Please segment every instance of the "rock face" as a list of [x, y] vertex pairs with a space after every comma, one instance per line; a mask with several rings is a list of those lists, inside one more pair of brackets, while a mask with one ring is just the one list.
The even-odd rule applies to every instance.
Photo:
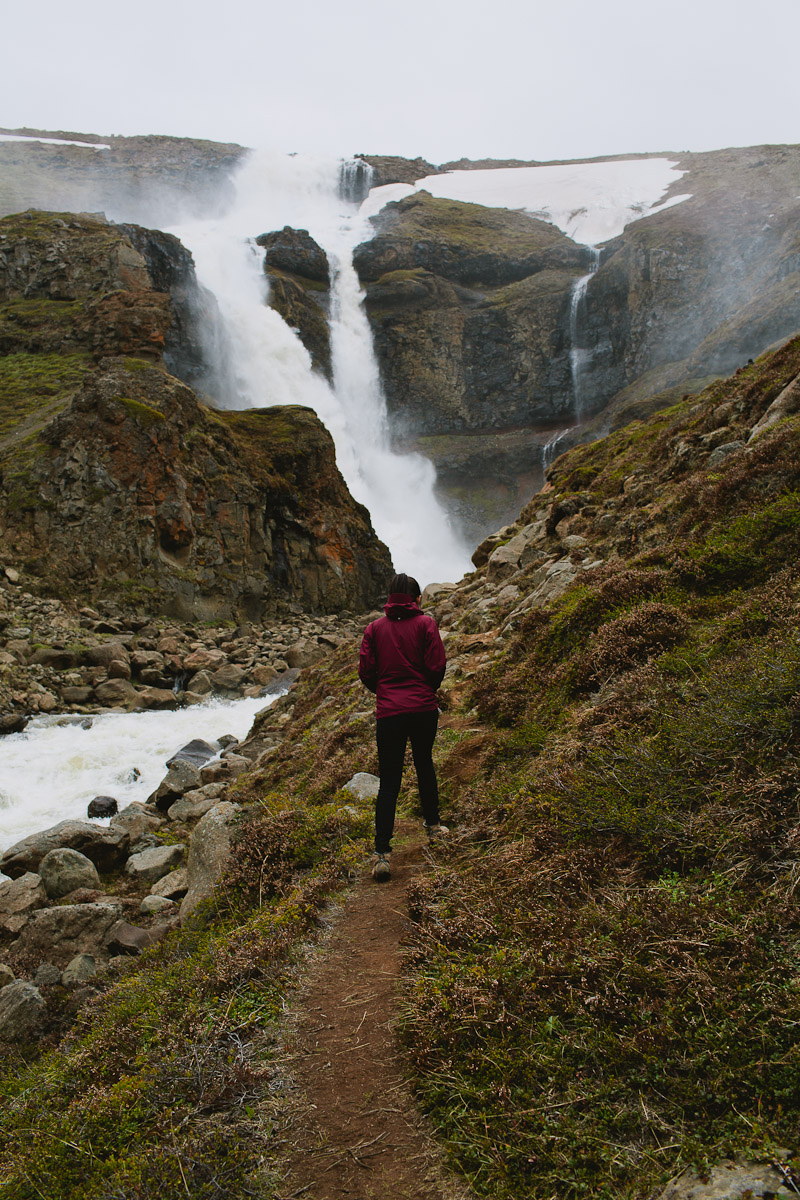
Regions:
[[[765, 147], [674, 156], [686, 174], [670, 191], [693, 198], [634, 222], [601, 249], [600, 264], [578, 303], [575, 281], [591, 269], [586, 252], [545, 224], [528, 247], [519, 239], [527, 224], [529, 238], [537, 223], [523, 214], [433, 199], [421, 191], [385, 208], [375, 217], [376, 236], [356, 251], [396, 440], [423, 452], [436, 463], [441, 488], [476, 540], [516, 513], [521, 496], [539, 487], [549, 462], [575, 442], [642, 417], [729, 372], [800, 328], [800, 259], [796, 243], [799, 148]], [[411, 183], [425, 172], [410, 168], [396, 178]], [[460, 162], [448, 167], [536, 165]]]
[[328, 321], [329, 309], [330, 270], [326, 253], [310, 236], [306, 230], [297, 230], [287, 226], [283, 230], [260, 235], [256, 240], [265, 250], [264, 270], [270, 285], [269, 303], [297, 333], [311, 356], [313, 365], [330, 380], [332, 376], [331, 347]]
[[554, 420], [570, 402], [569, 321], [572, 283], [587, 270], [588, 255], [552, 226], [525, 214], [439, 199], [421, 191], [383, 209], [376, 219], [376, 237], [358, 247], [353, 260], [366, 290], [366, 300], [393, 426], [399, 436], [482, 431]]
[[[327, 611], [370, 606], [391, 570], [387, 551], [374, 536], [366, 510], [352, 500], [336, 467], [332, 440], [311, 410], [295, 407], [216, 413], [201, 406], [189, 388], [165, 372], [160, 361], [172, 320], [169, 295], [153, 290], [146, 260], [121, 231], [92, 219], [26, 214], [0, 221], [0, 346], [0, 395], [7, 434], [1, 448], [0, 531], [53, 584], [75, 595], [109, 596], [192, 619], [260, 618], [288, 601]], [[129, 687], [124, 662], [117, 677], [102, 686], [123, 692]]]
[[[176, 210], [197, 218], [221, 213], [232, 195], [231, 173], [248, 152], [243, 146], [192, 139], [153, 136], [135, 137], [101, 137], [90, 134], [66, 134], [26, 129], [25, 133], [90, 143], [85, 146], [36, 142], [0, 142], [0, 216], [34, 207], [40, 209], [67, 208], [76, 212], [103, 212], [114, 215], [120, 202], [136, 212], [140, 221], [158, 226], [173, 224]], [[108, 147], [95, 150], [92, 143]]]

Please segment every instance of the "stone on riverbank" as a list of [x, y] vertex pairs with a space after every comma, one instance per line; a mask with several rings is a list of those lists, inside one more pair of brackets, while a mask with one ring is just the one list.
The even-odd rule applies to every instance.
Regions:
[[29, 1038], [35, 1034], [44, 1015], [45, 1003], [39, 991], [34, 985], [23, 980], [16, 980], [0, 989], [0, 1039], [9, 1041]]
[[188, 873], [188, 891], [181, 905], [180, 913], [181, 921], [185, 921], [202, 902], [211, 895], [229, 860], [231, 843], [231, 825], [238, 815], [239, 807], [229, 802], [224, 801], [217, 804], [205, 814], [196, 827], [191, 840], [187, 869]]
[[86, 903], [41, 909], [31, 914], [19, 938], [11, 945], [12, 961], [17, 957], [39, 961], [47, 959], [63, 969], [76, 954], [89, 953], [101, 960], [108, 957], [104, 939], [122, 915], [122, 905], [118, 903]]
[[67, 848], [76, 850], [90, 859], [101, 872], [107, 872], [121, 865], [125, 858], [126, 850], [123, 838], [112, 829], [107, 830], [91, 824], [87, 821], [65, 820], [43, 831], [30, 835], [8, 848], [0, 858], [0, 872], [14, 879], [28, 871], [36, 872], [42, 860], [52, 849]]
[[132, 855], [128, 860], [125, 866], [125, 873], [140, 883], [153, 884], [171, 872], [182, 859], [186, 848], [184, 844], [180, 843], [175, 845], [165, 846], [154, 846]]
[[43, 858], [39, 866], [39, 872], [48, 896], [51, 900], [58, 899], [79, 888], [98, 888], [100, 884], [99, 875], [94, 864], [89, 858], [77, 851], [67, 848], [59, 848], [51, 851]]

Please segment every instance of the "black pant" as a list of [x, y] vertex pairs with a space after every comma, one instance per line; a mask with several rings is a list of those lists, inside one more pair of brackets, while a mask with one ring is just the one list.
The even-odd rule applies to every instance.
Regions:
[[432, 750], [438, 726], [438, 710], [433, 710], [378, 718], [376, 735], [379, 764], [380, 785], [375, 807], [375, 850], [379, 853], [388, 853], [394, 827], [396, 804], [400, 789], [407, 741], [410, 740], [425, 824], [431, 826], [439, 823], [437, 779], [432, 759]]

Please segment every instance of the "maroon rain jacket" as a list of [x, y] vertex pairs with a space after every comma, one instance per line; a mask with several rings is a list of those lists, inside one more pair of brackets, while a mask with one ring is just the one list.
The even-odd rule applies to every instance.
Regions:
[[377, 693], [377, 718], [416, 712], [435, 711], [438, 706], [435, 694], [444, 676], [446, 664], [445, 652], [436, 622], [431, 616], [424, 614], [412, 597], [402, 593], [392, 593], [383, 609], [387, 615], [371, 623], [364, 632], [359, 659], [359, 677], [370, 691]]

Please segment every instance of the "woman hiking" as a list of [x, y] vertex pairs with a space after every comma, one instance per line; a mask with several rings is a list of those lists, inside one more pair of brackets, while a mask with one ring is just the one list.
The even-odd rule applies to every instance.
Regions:
[[389, 855], [407, 742], [411, 744], [425, 826], [430, 839], [444, 835], [450, 831], [440, 823], [437, 780], [432, 758], [432, 750], [438, 726], [438, 708], [436, 693], [445, 673], [446, 655], [435, 619], [420, 610], [421, 590], [416, 578], [398, 573], [391, 581], [384, 616], [370, 624], [364, 632], [359, 659], [359, 678], [369, 690], [377, 694], [376, 731], [380, 782], [375, 811], [375, 862], [371, 875], [380, 882], [390, 879]]

